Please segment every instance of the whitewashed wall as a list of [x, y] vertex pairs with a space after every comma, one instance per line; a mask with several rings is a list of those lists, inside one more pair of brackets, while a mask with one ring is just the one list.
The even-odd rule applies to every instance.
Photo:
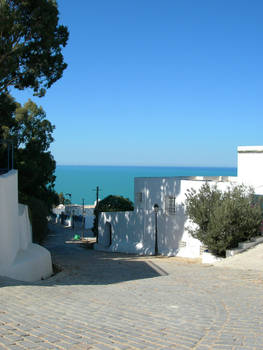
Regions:
[[[101, 213], [99, 223], [99, 232], [98, 243], [94, 249], [137, 254], [147, 254], [152, 255], [154, 252], [154, 222], [153, 224], [154, 217], [146, 211], [136, 210], [137, 211], [132, 211], [112, 213]], [[111, 227], [111, 236], [112, 238], [110, 246], [110, 225]]]
[[[150, 255], [154, 254], [155, 248], [155, 214], [153, 208], [154, 204], [159, 204], [159, 209], [157, 219], [157, 227], [158, 249], [159, 254], [171, 256], [172, 255], [195, 258], [200, 256], [200, 249], [201, 243], [196, 239], [189, 235], [187, 228], [191, 225], [185, 214], [185, 208], [184, 204], [187, 190], [193, 188], [197, 190], [206, 182], [203, 177], [193, 178], [172, 177], [168, 178], [135, 178], [134, 190], [136, 199], [136, 194], [142, 192], [142, 202], [135, 202], [135, 210], [131, 212], [102, 213], [99, 222], [99, 239], [95, 249], [138, 254]], [[175, 214], [168, 214], [165, 207], [166, 197], [171, 196], [176, 197], [176, 209]], [[229, 182], [217, 181], [218, 188], [223, 190], [231, 185]], [[112, 237], [110, 242], [110, 228]], [[215, 181], [210, 181], [211, 184], [215, 184]], [[223, 179], [228, 181], [228, 178]]]
[[[158, 221], [158, 241], [159, 253], [165, 255], [173, 255], [196, 258], [200, 256], [201, 243], [190, 235], [187, 230], [192, 224], [185, 214], [185, 202], [187, 190], [192, 188], [198, 191], [204, 183], [208, 181], [211, 185], [216, 184], [219, 189], [223, 191], [228, 188], [242, 183], [253, 186], [256, 194], [263, 194], [263, 146], [246, 146], [238, 147], [238, 177], [183, 177], [143, 178], [135, 178], [134, 187], [135, 208], [134, 212], [118, 213], [102, 213], [99, 223], [99, 243], [96, 247], [96, 249], [142, 254], [154, 254], [155, 232], [155, 227], [153, 205], [159, 204]], [[168, 214], [166, 208], [166, 197], [171, 196], [176, 198], [176, 209], [174, 214]], [[111, 227], [112, 235], [112, 241], [109, 246], [109, 227]], [[137, 200], [141, 197], [141, 201]]]
[[52, 274], [52, 264], [50, 254], [48, 250], [36, 244], [32, 244], [32, 236], [31, 225], [29, 219], [27, 206], [18, 204], [17, 171], [12, 170], [7, 173], [0, 176], [0, 275], [23, 281], [33, 282], [48, 277]]
[[239, 146], [238, 149], [238, 177], [239, 181], [245, 184], [253, 186], [256, 194], [263, 195], [263, 146]]
[[18, 204], [17, 195], [18, 191], [17, 184], [17, 172], [14, 170], [12, 170], [7, 173], [0, 176], [0, 266], [3, 266], [3, 264], [8, 264], [12, 263], [19, 249], [20, 242], [18, 238], [19, 227], [18, 214]]

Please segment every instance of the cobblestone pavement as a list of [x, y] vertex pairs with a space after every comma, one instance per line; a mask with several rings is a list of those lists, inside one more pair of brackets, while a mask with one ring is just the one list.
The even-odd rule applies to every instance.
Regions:
[[67, 245], [63, 242], [72, 236], [72, 232], [54, 225], [46, 245], [51, 250], [55, 263], [63, 267], [62, 271], [49, 279], [35, 283], [24, 283], [0, 277], [0, 349], [99, 349], [103, 350], [116, 349], [149, 349], [242, 350], [263, 349], [263, 274], [259, 271], [248, 271], [219, 268], [194, 264], [174, 258], [139, 258], [116, 254], [101, 253], [75, 245]]

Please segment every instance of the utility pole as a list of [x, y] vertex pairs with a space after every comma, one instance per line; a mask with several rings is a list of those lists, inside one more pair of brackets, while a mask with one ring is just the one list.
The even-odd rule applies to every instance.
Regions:
[[99, 189], [100, 191], [99, 186], [97, 186], [96, 189], [96, 202], [98, 206], [99, 198]]
[[82, 198], [82, 240], [84, 237], [84, 198]]
[[96, 206], [98, 206], [99, 200], [99, 192], [102, 190], [98, 187], [100, 186], [96, 186], [96, 187], [97, 188], [92, 191], [96, 191]]
[[102, 190], [98, 187], [100, 186], [96, 186], [96, 189], [92, 191], [96, 191], [96, 205], [95, 209], [96, 209], [95, 213], [96, 217], [96, 223], [95, 227], [96, 233], [95, 232], [96, 238], [97, 243], [98, 241], [98, 229], [99, 213], [98, 209], [99, 201], [99, 192]]
[[158, 235], [157, 222], [157, 218], [159, 207], [159, 205], [158, 204], [154, 204], [155, 221], [155, 255], [158, 255]]

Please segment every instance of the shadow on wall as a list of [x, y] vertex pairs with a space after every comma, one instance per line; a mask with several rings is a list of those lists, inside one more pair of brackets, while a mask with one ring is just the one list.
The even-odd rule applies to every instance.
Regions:
[[176, 214], [173, 215], [161, 214], [158, 217], [157, 225], [158, 231], [158, 241], [159, 249], [160, 253], [167, 255], [173, 255], [177, 254], [180, 248], [180, 243], [182, 239], [183, 235], [185, 231], [185, 226], [186, 218], [184, 206], [183, 204], [177, 204], [175, 208]]
[[163, 178], [159, 180], [159, 187], [155, 189], [157, 193], [156, 198], [160, 209], [157, 218], [158, 244], [158, 253], [166, 255], [175, 255], [178, 253], [180, 246], [179, 246], [185, 230], [185, 226], [186, 218], [183, 204], [177, 201], [181, 193], [181, 178]]
[[[150, 249], [149, 254], [152, 254], [154, 246], [152, 240], [152, 225], [147, 222], [149, 215], [146, 217], [145, 211], [141, 210], [136, 210], [132, 212], [101, 213], [99, 224], [99, 232], [98, 247], [95, 248], [104, 250], [134, 254], [147, 254], [146, 250]], [[147, 231], [147, 230], [149, 230], [149, 235]]]
[[185, 226], [186, 218], [183, 203], [180, 202], [181, 186], [181, 178], [176, 178], [159, 178], [137, 179], [135, 185], [135, 192], [142, 193], [141, 201], [135, 203], [135, 210], [131, 212], [101, 213], [99, 224], [99, 245], [95, 249], [145, 255], [151, 255], [155, 254], [156, 229], [155, 219], [154, 204], [158, 204], [159, 208], [157, 216], [157, 231], [158, 253], [165, 255], [177, 255], [180, 246], [180, 242], [185, 231]]

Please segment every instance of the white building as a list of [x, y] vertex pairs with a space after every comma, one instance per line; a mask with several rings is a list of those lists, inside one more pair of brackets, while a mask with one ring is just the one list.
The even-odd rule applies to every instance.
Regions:
[[[253, 186], [256, 194], [263, 194], [263, 146], [257, 146], [253, 147], [238, 147], [238, 177], [174, 177], [152, 178], [135, 178], [134, 183], [135, 210], [131, 212], [100, 213], [98, 243], [94, 248], [98, 250], [150, 255], [155, 254], [156, 236], [157, 238], [158, 253], [164, 255], [172, 255], [195, 258], [201, 256], [203, 250], [201, 242], [191, 236], [188, 232], [187, 228], [191, 224], [186, 215], [184, 205], [187, 190], [193, 188], [197, 190], [207, 181], [212, 184], [216, 184], [219, 189], [224, 190], [233, 185], [242, 183]], [[157, 216], [157, 236], [156, 231], [154, 205], [158, 203], [159, 209]]]
[[29, 219], [27, 206], [18, 203], [18, 195], [17, 174], [17, 170], [12, 170], [7, 173], [0, 176], [0, 275], [23, 281], [32, 282], [49, 277], [52, 273], [52, 265], [51, 256], [48, 250], [41, 246], [32, 243], [32, 237], [31, 224]]

